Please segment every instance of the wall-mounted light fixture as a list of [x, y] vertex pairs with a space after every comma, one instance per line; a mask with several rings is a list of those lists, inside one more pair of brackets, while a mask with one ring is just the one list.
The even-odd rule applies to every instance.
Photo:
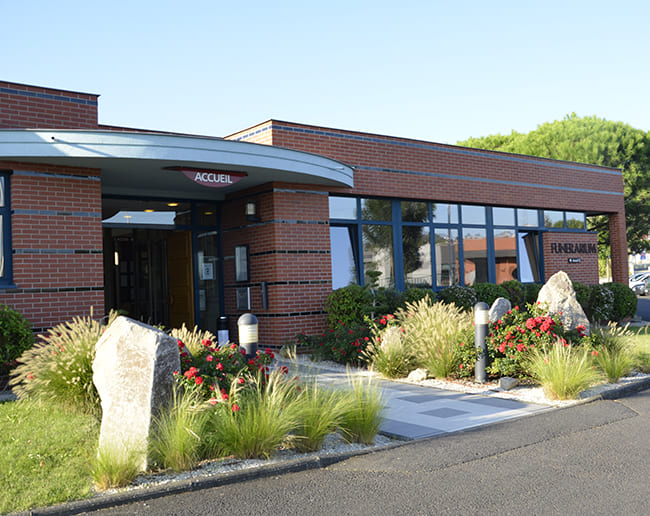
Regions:
[[259, 218], [257, 214], [257, 205], [255, 201], [247, 201], [245, 205], [245, 213], [247, 220], [252, 221], [257, 221], [260, 219]]

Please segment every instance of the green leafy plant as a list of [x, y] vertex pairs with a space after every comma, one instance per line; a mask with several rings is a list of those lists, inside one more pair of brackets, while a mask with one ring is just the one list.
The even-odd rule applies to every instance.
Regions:
[[473, 288], [469, 286], [453, 285], [440, 291], [438, 294], [439, 299], [446, 304], [455, 304], [460, 309], [467, 312], [472, 311], [474, 306], [478, 301], [476, 294]]
[[383, 419], [383, 413], [386, 403], [382, 396], [381, 392], [371, 378], [356, 378], [348, 377], [348, 390], [346, 396], [348, 401], [343, 412], [340, 425], [340, 430], [343, 437], [347, 442], [356, 442], [366, 444], [373, 444]]
[[636, 313], [638, 301], [637, 297], [633, 290], [627, 285], [615, 282], [604, 283], [604, 287], [608, 288], [613, 293], [614, 297], [612, 315], [613, 320], [620, 321], [634, 317]]
[[18, 357], [26, 350], [30, 348], [34, 342], [34, 337], [29, 322], [17, 311], [6, 305], [0, 305], [0, 376], [8, 374], [11, 368], [16, 367]]
[[498, 297], [509, 299], [509, 291], [501, 285], [498, 285], [490, 283], [477, 283], [471, 286], [475, 290], [477, 297], [477, 302], [484, 302], [491, 306]]
[[357, 285], [351, 285], [332, 291], [327, 298], [325, 304], [325, 310], [327, 313], [327, 326], [332, 329], [342, 324], [346, 326], [350, 326], [356, 324], [362, 324], [365, 318], [371, 314], [374, 300], [373, 295], [368, 288]]
[[558, 341], [554, 344], [538, 346], [531, 354], [526, 366], [531, 376], [541, 384], [545, 393], [549, 398], [562, 400], [573, 399], [581, 392], [600, 380], [600, 374], [593, 366], [588, 348], [582, 347], [575, 347]]
[[141, 471], [140, 465], [141, 459], [140, 451], [125, 447], [112, 448], [104, 447], [100, 447], [92, 463], [91, 470], [91, 475], [98, 490], [103, 491], [109, 489], [125, 487], [131, 484]]
[[590, 293], [588, 307], [585, 311], [590, 320], [596, 322], [609, 321], [614, 318], [614, 302], [615, 298], [613, 293], [610, 289], [603, 285], [592, 285], [590, 288]]
[[215, 393], [223, 392], [230, 388], [233, 379], [240, 379], [247, 373], [256, 374], [260, 371], [266, 372], [268, 366], [274, 358], [274, 352], [269, 348], [259, 352], [252, 358], [247, 358], [242, 350], [239, 350], [237, 344], [226, 344], [221, 346], [209, 339], [203, 339], [200, 346], [191, 356], [187, 351], [183, 342], [178, 340], [181, 363], [181, 371], [177, 372], [175, 376], [177, 382], [188, 390], [197, 390], [206, 400], [213, 397]]
[[332, 328], [318, 335], [308, 336], [303, 333], [296, 336], [297, 346], [311, 350], [313, 357], [318, 360], [331, 360], [339, 363], [357, 366], [365, 363], [367, 357], [365, 351], [370, 341], [371, 333], [371, 323], [366, 322], [347, 326], [343, 322]]
[[535, 283], [528, 283], [524, 285], [525, 297], [525, 304], [535, 304], [537, 300], [540, 291], [542, 287], [542, 285]]
[[[486, 340], [489, 356], [488, 373], [498, 376], [517, 376], [522, 377], [527, 375], [525, 364], [531, 351], [538, 347], [552, 344], [559, 339], [564, 343], [568, 342], [559, 316], [547, 316], [543, 307], [538, 305], [528, 305], [528, 311], [522, 310], [517, 306], [510, 310], [499, 320], [489, 325], [489, 332]], [[584, 331], [585, 327], [578, 330]]]
[[505, 289], [508, 293], [507, 297], [513, 306], [524, 306], [526, 302], [526, 293], [524, 284], [517, 280], [510, 280], [503, 282], [499, 285]]
[[[47, 402], [52, 402], [72, 411], [97, 415], [102, 414], [98, 394], [92, 379], [93, 374], [92, 365], [95, 354], [95, 345], [105, 329], [107, 325], [91, 317], [76, 317], [72, 321], [60, 324], [48, 330], [46, 334], [39, 336], [40, 341], [23, 353], [19, 359], [19, 364], [12, 372], [10, 383], [19, 399], [33, 398]], [[106, 324], [110, 324], [117, 314], [112, 312]]]

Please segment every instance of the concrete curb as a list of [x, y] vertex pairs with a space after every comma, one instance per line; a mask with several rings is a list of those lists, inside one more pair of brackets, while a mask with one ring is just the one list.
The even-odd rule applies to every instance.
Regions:
[[55, 515], [67, 516], [158, 498], [173, 494], [191, 491], [197, 491], [255, 479], [314, 469], [326, 468], [335, 463], [357, 456], [365, 455], [402, 446], [408, 442], [415, 441], [403, 441], [373, 448], [333, 454], [329, 454], [297, 459], [290, 459], [283, 462], [259, 466], [249, 469], [180, 481], [173, 481], [168, 484], [146, 488], [130, 490], [108, 495], [99, 495], [92, 498], [70, 502], [53, 506], [12, 513], [8, 516], [44, 516]]
[[[122, 492], [108, 495], [99, 495], [95, 497], [11, 514], [15, 516], [28, 516], [71, 515], [158, 498], [177, 493], [202, 490], [235, 483], [289, 473], [325, 468], [338, 462], [357, 456], [366, 455], [403, 446], [410, 443], [434, 439], [443, 435], [405, 441], [401, 441], [378, 447], [333, 454], [318, 455], [305, 458], [291, 459], [281, 462], [254, 467], [249, 469], [178, 481], [172, 481], [163, 485], [126, 490]], [[622, 398], [650, 388], [650, 376], [620, 387], [614, 387], [590, 397], [581, 400], [575, 405], [562, 408], [566, 410], [574, 406], [593, 402], [600, 399], [609, 400]], [[461, 431], [459, 432], [475, 431], [496, 424], [507, 424], [507, 419]], [[548, 410], [553, 410], [557, 407], [548, 407]], [[531, 417], [536, 414], [531, 414], [523, 417]]]

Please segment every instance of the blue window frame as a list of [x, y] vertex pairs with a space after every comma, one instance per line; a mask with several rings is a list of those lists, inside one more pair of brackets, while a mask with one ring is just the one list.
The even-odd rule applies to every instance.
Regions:
[[[352, 283], [392, 287], [402, 290], [414, 286], [439, 289], [455, 284], [470, 285], [477, 282], [499, 283], [512, 279], [524, 282], [539, 282], [543, 275], [543, 257], [541, 253], [541, 234], [548, 229], [549, 219], [542, 210], [495, 206], [465, 205], [432, 202], [389, 199], [376, 199], [330, 196], [330, 224], [333, 288], [337, 289]], [[561, 212], [563, 230], [586, 231], [584, 212]]]
[[6, 287], [13, 286], [12, 267], [11, 219], [10, 196], [10, 172], [6, 171], [0, 171], [0, 286]]

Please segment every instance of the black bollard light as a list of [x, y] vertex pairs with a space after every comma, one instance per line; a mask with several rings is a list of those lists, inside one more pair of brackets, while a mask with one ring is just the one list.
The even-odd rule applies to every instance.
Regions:
[[244, 350], [246, 357], [250, 359], [256, 356], [258, 348], [258, 320], [253, 314], [247, 313], [240, 316], [238, 320], [239, 343], [240, 349]]
[[229, 341], [228, 316], [220, 316], [218, 320], [217, 329], [217, 335], [219, 346], [225, 346]]
[[489, 309], [487, 303], [480, 302], [474, 305], [475, 325], [475, 346], [477, 354], [475, 368], [475, 381], [479, 383], [486, 383], [487, 379], [486, 366], [487, 368], [487, 346], [486, 339], [488, 331], [489, 317]]

